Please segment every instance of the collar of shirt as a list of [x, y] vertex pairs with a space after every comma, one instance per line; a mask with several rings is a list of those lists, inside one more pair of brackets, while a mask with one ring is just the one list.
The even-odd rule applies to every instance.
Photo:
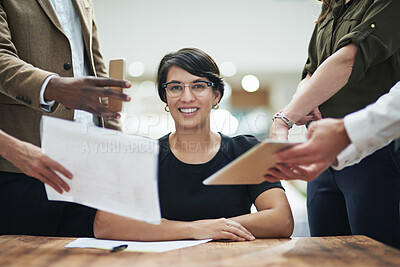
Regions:
[[337, 19], [341, 17], [351, 4], [352, 4], [353, 0], [350, 0], [346, 5], [345, 0], [338, 0], [340, 1], [336, 1], [333, 6], [333, 10], [332, 8], [334, 18]]

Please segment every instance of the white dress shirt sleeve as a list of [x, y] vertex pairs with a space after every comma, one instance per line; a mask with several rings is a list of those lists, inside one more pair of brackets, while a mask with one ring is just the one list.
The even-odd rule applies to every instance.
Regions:
[[55, 101], [54, 100], [48, 101], [45, 100], [44, 95], [46, 88], [49, 82], [52, 78], [58, 76], [56, 75], [50, 75], [50, 76], [46, 78], [41, 87], [39, 98], [41, 106], [42, 109], [47, 112], [50, 112], [52, 107], [55, 103]]
[[400, 138], [400, 81], [390, 90], [390, 92], [380, 97], [376, 102], [357, 112], [345, 116], [344, 121], [345, 129], [352, 143], [342, 152], [337, 156], [337, 164], [333, 165], [335, 169], [339, 170], [345, 167], [358, 163], [362, 159], [388, 144], [395, 139]]

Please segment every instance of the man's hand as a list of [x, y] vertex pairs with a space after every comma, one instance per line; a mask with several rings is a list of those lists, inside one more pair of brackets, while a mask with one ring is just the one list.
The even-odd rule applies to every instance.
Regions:
[[324, 161], [320, 163], [311, 164], [302, 166], [303, 165], [288, 165], [283, 163], [279, 163], [273, 168], [269, 169], [268, 174], [264, 176], [265, 180], [269, 182], [276, 182], [282, 180], [303, 180], [309, 182], [313, 180], [321, 174], [325, 170], [332, 164]]
[[347, 134], [344, 126], [343, 119], [325, 119], [311, 123], [309, 127], [308, 138], [307, 142], [292, 147], [283, 151], [275, 153], [275, 158], [277, 162], [277, 166], [269, 171], [266, 176], [266, 180], [270, 181], [299, 179], [307, 181], [310, 181], [314, 179], [334, 162], [338, 154], [348, 146], [351, 142]]
[[43, 182], [46, 183], [56, 190], [58, 193], [62, 194], [64, 189], [67, 193], [70, 189], [69, 185], [56, 173], [58, 172], [67, 178], [72, 179], [72, 174], [62, 166], [42, 153], [41, 149], [29, 143], [18, 140], [12, 137], [9, 137], [5, 147], [2, 147], [2, 156], [12, 163], [28, 176], [34, 177]]
[[322, 116], [320, 112], [318, 107], [314, 108], [312, 112], [311, 112], [307, 115], [303, 117], [303, 118], [296, 122], [296, 125], [304, 125], [311, 121], [321, 120], [322, 118]]
[[120, 115], [116, 112], [111, 111], [98, 101], [100, 97], [108, 97], [123, 101], [130, 101], [130, 97], [123, 93], [113, 90], [107, 87], [115, 87], [128, 88], [132, 85], [128, 81], [118, 80], [107, 78], [83, 77], [75, 78], [53, 77], [50, 80], [46, 88], [44, 96], [46, 100], [54, 100], [64, 105], [69, 108], [79, 109], [84, 110], [96, 115], [107, 118], [119, 118]]

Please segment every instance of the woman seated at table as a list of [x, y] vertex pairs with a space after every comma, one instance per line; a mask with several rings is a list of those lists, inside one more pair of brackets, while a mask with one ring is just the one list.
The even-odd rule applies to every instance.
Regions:
[[[201, 183], [208, 177], [226, 165], [259, 142], [255, 137], [247, 135], [232, 137], [210, 131], [210, 109], [216, 109], [224, 91], [224, 85], [217, 66], [211, 57], [199, 49], [186, 48], [164, 56], [159, 66], [157, 79], [159, 96], [166, 105], [165, 110], [171, 113], [175, 123], [176, 131], [166, 135], [160, 139], [159, 173], [159, 192], [162, 220], [160, 225], [155, 225], [123, 217], [98, 210], [94, 222], [94, 233], [97, 238], [144, 241], [156, 241], [186, 239], [227, 239], [239, 241], [252, 240], [256, 238], [279, 237], [289, 237], [293, 230], [293, 217], [284, 190], [279, 182], [275, 183], [264, 182], [257, 185], [206, 186]], [[250, 207], [254, 203], [258, 211], [250, 214]]]

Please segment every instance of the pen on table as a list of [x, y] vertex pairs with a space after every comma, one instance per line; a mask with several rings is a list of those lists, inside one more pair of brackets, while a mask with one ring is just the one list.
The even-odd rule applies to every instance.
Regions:
[[110, 252], [116, 252], [121, 251], [127, 248], [128, 246], [127, 244], [123, 244], [125, 245], [116, 246], [111, 249]]

